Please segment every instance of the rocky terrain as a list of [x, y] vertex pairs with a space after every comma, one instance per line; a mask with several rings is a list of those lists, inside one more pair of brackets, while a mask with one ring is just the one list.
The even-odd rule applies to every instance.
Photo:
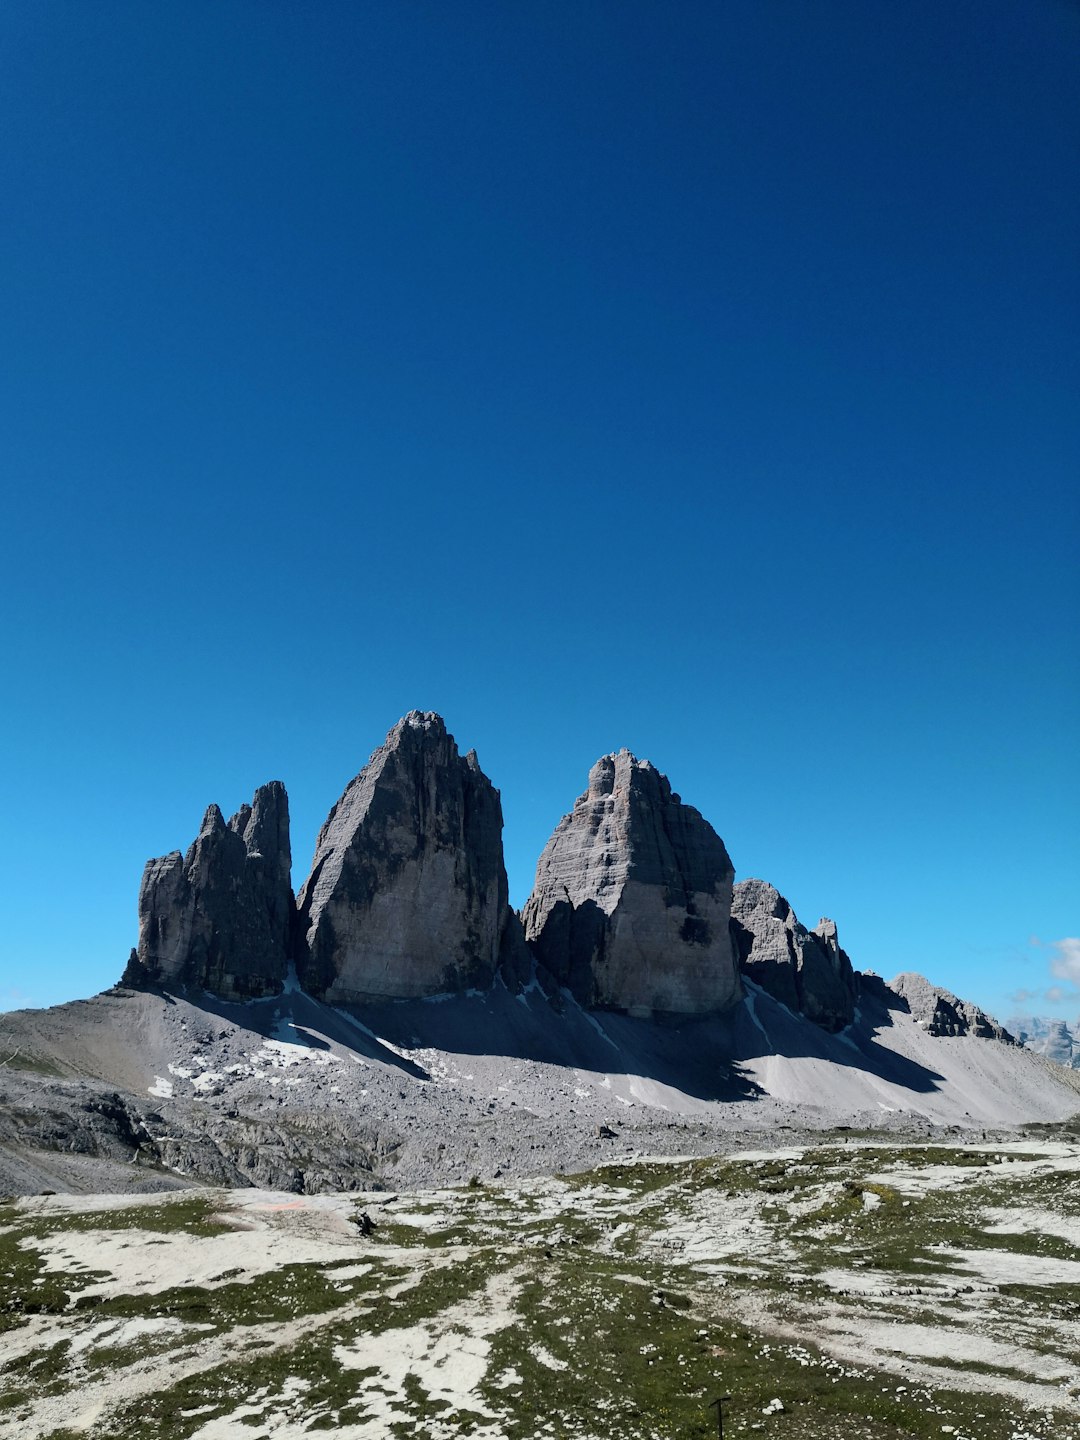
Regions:
[[535, 889], [520, 918], [508, 906], [499, 797], [472, 752], [463, 757], [438, 715], [413, 711], [397, 724], [329, 814], [297, 904], [291, 891], [287, 794], [278, 782], [265, 786], [227, 823], [212, 805], [191, 848], [148, 863], [139, 894], [139, 941], [118, 988], [85, 1002], [0, 1016], [0, 1191], [164, 1189], [179, 1184], [257, 1185], [307, 1193], [541, 1174], [641, 1152], [699, 1155], [784, 1127], [789, 1134], [847, 1125], [914, 1134], [1060, 1120], [1080, 1108], [1080, 1076], [1020, 1047], [987, 1015], [914, 974], [886, 982], [854, 970], [830, 919], [807, 931], [775, 888], [757, 879], [737, 883], [724, 841], [654, 767], [624, 751], [601, 758], [539, 859]]
[[138, 897], [139, 939], [123, 977], [127, 983], [201, 988], [227, 999], [244, 999], [281, 992], [292, 954], [295, 911], [290, 879], [291, 859], [287, 794], [279, 781], [264, 786], [226, 824], [218, 805], [208, 807], [197, 838], [184, 856], [178, 851], [147, 862]]
[[702, 1159], [611, 1162], [587, 1172], [357, 1197], [211, 1188], [180, 1195], [35, 1197], [0, 1206], [0, 1440], [237, 1440], [292, 1440], [329, 1431], [343, 1440], [385, 1440], [408, 1433], [429, 1439], [702, 1440], [717, 1433], [714, 1399], [724, 1395], [724, 1434], [806, 1440], [1072, 1440], [1080, 1436], [1080, 1135], [1075, 1131], [1005, 1143], [908, 1145], [849, 1134]]
[[344, 1009], [330, 1007], [291, 987], [278, 997], [242, 1003], [124, 989], [48, 1011], [13, 1012], [0, 1019], [0, 1192], [123, 1190], [184, 1184], [253, 1184], [302, 1192], [381, 1188], [545, 1173], [643, 1153], [703, 1155], [737, 1144], [851, 1126], [900, 1135], [1003, 1134], [1027, 1120], [1060, 1121], [1080, 1108], [1080, 1076], [1020, 1047], [964, 1035], [933, 1036], [909, 1014], [906, 1000], [880, 982], [867, 979], [854, 1024], [835, 1035], [802, 1019], [749, 981], [747, 997], [725, 1014], [665, 1022], [585, 1009], [565, 993], [549, 998], [538, 985], [516, 994], [499, 979], [487, 992]]
[[752, 878], [733, 887], [732, 930], [742, 971], [781, 1003], [830, 1030], [840, 1030], [854, 1018], [856, 983], [850, 959], [840, 946], [835, 922], [824, 917], [812, 933], [799, 923], [788, 903], [771, 884]]
[[1015, 1043], [1014, 1037], [978, 1007], [957, 997], [950, 992], [934, 985], [918, 974], [907, 972], [895, 978], [890, 984], [890, 989], [902, 998], [915, 1021], [930, 1034], [938, 1036], [968, 1034], [1009, 1044]]

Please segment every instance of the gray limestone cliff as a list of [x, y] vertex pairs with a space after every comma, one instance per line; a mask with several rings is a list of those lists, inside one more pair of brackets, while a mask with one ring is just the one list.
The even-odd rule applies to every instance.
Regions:
[[932, 984], [919, 974], [905, 971], [888, 983], [888, 990], [898, 997], [916, 1022], [932, 1036], [960, 1036], [969, 1035], [1016, 1044], [1014, 1037], [1003, 1027], [974, 1004], [960, 999], [949, 991]]
[[413, 998], [490, 985], [500, 964], [518, 974], [523, 946], [519, 923], [509, 906], [502, 846], [502, 814], [499, 794], [480, 768], [474, 751], [462, 757], [439, 715], [413, 710], [399, 722], [335, 805], [318, 838], [311, 872], [300, 893], [298, 974], [307, 992], [332, 1003], [359, 1003], [390, 998]]
[[279, 993], [284, 985], [291, 951], [295, 909], [290, 880], [291, 863], [287, 793], [279, 781], [258, 788], [251, 805], [245, 805], [226, 823], [217, 805], [208, 807], [197, 838], [184, 856], [178, 851], [147, 861], [138, 897], [139, 939], [123, 977], [126, 984], [205, 989], [225, 999], [247, 999]]
[[625, 750], [598, 759], [590, 772], [588, 788], [557, 827], [538, 861], [534, 890], [523, 913], [526, 940], [541, 965], [585, 1006], [622, 1010], [634, 1015], [715, 1013], [731, 1006], [743, 994], [728, 928], [734, 871], [722, 840], [696, 809], [682, 803], [663, 774]]
[[743, 974], [779, 1001], [831, 1032], [844, 1028], [854, 1018], [855, 982], [850, 960], [838, 943], [836, 923], [825, 918], [810, 932], [798, 920], [787, 901], [768, 883], [753, 878], [735, 884], [732, 905], [732, 932]]

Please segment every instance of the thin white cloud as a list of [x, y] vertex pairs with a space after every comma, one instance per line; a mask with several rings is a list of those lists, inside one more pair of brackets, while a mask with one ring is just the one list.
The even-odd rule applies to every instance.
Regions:
[[1058, 979], [1064, 980], [1080, 991], [1080, 937], [1067, 937], [1049, 943], [1049, 948], [1056, 953], [1050, 961], [1050, 972]]

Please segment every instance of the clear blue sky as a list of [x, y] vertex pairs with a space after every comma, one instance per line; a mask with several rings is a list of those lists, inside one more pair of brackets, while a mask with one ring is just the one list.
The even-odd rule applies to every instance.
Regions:
[[436, 708], [502, 790], [512, 899], [524, 902], [538, 853], [599, 754], [624, 745], [655, 762], [725, 838], [740, 875], [771, 879], [809, 925], [830, 913], [857, 966], [889, 974], [911, 967], [1004, 1014], [1016, 989], [1035, 991], [1024, 1008], [1071, 1017], [1080, 1011], [1080, 960], [1050, 943], [1080, 934], [1078, 723], [1080, 392], [1080, 10], [1063, 0], [724, 0], [724, 4], [210, 0], [176, 4], [9, 0], [0, 8], [0, 463], [4, 487], [0, 1005], [43, 1004], [92, 992], [115, 980], [136, 937], [136, 894], [144, 859], [190, 843], [208, 801], [232, 811], [265, 779], [284, 779], [292, 800], [297, 885], [327, 809], [403, 711]]

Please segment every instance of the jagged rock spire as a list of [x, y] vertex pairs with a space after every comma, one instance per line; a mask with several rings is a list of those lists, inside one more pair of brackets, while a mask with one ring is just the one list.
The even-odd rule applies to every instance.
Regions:
[[732, 907], [732, 930], [744, 974], [778, 1000], [828, 1030], [839, 1030], [851, 1022], [854, 1013], [855, 983], [850, 959], [839, 945], [836, 923], [824, 917], [811, 933], [799, 922], [787, 900], [771, 885], [755, 878], [735, 884]]
[[280, 992], [289, 962], [295, 908], [291, 889], [288, 798], [284, 786], [276, 781], [258, 788], [250, 806], [244, 805], [227, 824], [216, 803], [207, 808], [197, 838], [184, 856], [178, 851], [147, 862], [139, 894], [139, 942], [124, 974], [124, 983], [205, 989], [226, 999], [246, 999]]

